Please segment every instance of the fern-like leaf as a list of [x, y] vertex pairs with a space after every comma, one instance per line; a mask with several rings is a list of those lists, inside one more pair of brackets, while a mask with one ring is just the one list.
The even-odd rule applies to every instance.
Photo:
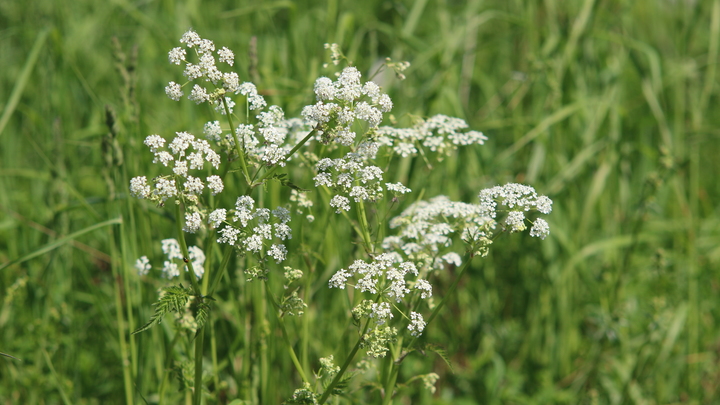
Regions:
[[444, 348], [438, 345], [432, 344], [428, 344], [424, 346], [424, 349], [434, 352], [440, 356], [443, 359], [450, 369], [452, 373], [456, 373], [455, 372], [448, 356]]
[[164, 315], [170, 312], [178, 312], [184, 309], [185, 306], [192, 296], [192, 290], [179, 285], [180, 286], [171, 286], [163, 289], [157, 302], [154, 304], [155, 308], [155, 312], [148, 322], [131, 333], [134, 335], [145, 331], [162, 321]]

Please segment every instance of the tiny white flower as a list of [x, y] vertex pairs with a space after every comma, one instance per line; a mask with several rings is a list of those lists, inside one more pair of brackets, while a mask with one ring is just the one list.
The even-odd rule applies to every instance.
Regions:
[[196, 64], [188, 63], [187, 63], [184, 71], [183, 74], [188, 80], [194, 80], [198, 78], [202, 77], [203, 74], [201, 66]]
[[208, 215], [208, 222], [212, 228], [218, 228], [227, 218], [227, 209], [217, 209], [213, 211]]
[[426, 324], [421, 314], [415, 312], [411, 312], [411, 322], [408, 326], [408, 330], [410, 330], [412, 336], [417, 337], [421, 335], [425, 328]]
[[168, 56], [169, 62], [176, 65], [180, 65], [181, 63], [185, 61], [186, 54], [186, 50], [180, 47], [177, 47], [170, 50]]
[[162, 271], [163, 276], [169, 279], [176, 277], [180, 276], [179, 267], [176, 263], [169, 261], [165, 261], [164, 264]]
[[206, 138], [216, 141], [221, 141], [222, 130], [219, 121], [210, 121], [204, 125], [203, 133], [205, 134]]
[[207, 177], [207, 179], [206, 179], [208, 183], [207, 185], [210, 190], [212, 195], [216, 195], [223, 191], [224, 187], [224, 185], [220, 176], [214, 175]]
[[185, 225], [182, 231], [190, 233], [195, 233], [201, 228], [202, 224], [202, 220], [200, 215], [197, 211], [193, 213], [185, 213]]
[[192, 176], [188, 176], [186, 182], [184, 183], [184, 187], [186, 192], [192, 194], [200, 194], [204, 188], [203, 182], [198, 178]]
[[166, 95], [171, 99], [175, 101], [179, 101], [183, 96], [184, 94], [180, 85], [172, 81], [171, 81], [165, 88]]
[[336, 208], [336, 213], [339, 214], [344, 211], [348, 211], [351, 209], [348, 198], [347, 198], [343, 196], [337, 195], [332, 198], [330, 202], [330, 206]]
[[142, 256], [136, 260], [135, 267], [138, 271], [138, 275], [142, 276], [147, 275], [152, 267], [149, 262], [149, 260], [146, 256]]
[[149, 197], [151, 193], [151, 189], [147, 182], [147, 178], [144, 176], [139, 176], [131, 179], [130, 188], [131, 195], [141, 199], [145, 199]]
[[342, 268], [333, 275], [329, 281], [330, 288], [337, 288], [344, 289], [348, 278], [349, 278], [353, 275]]
[[197, 104], [201, 104], [202, 103], [210, 100], [210, 97], [205, 88], [197, 84], [195, 84], [190, 94], [189, 99], [193, 101]]
[[426, 280], [422, 279], [418, 279], [415, 285], [415, 289], [420, 290], [421, 292], [421, 299], [425, 299], [431, 297], [432, 297], [432, 285]]
[[388, 320], [393, 318], [393, 313], [392, 315], [390, 304], [386, 302], [379, 303], [373, 303], [371, 307], [371, 312], [369, 316], [374, 319], [378, 325], [382, 325]]
[[218, 243], [224, 244], [235, 245], [238, 239], [238, 237], [241, 232], [239, 229], [229, 226], [227, 226], [220, 231], [221, 236], [218, 240]]
[[173, 173], [174, 173], [179, 176], [186, 177], [188, 176], [188, 172], [187, 161], [182, 160], [184, 161], [176, 161], [173, 168]]
[[385, 185], [388, 191], [394, 192], [400, 194], [405, 194], [411, 192], [411, 189], [407, 188], [403, 184], [398, 182], [399, 183], [385, 183]]
[[159, 151], [155, 154], [155, 158], [153, 159], [153, 163], [160, 163], [164, 166], [167, 167], [170, 162], [174, 160], [174, 158], [169, 152], [165, 151]]
[[[235, 102], [231, 99], [229, 97], [225, 97], [225, 104], [219, 99], [215, 100], [215, 105], [214, 110], [222, 115], [226, 115], [229, 110], [230, 115], [231, 114], [233, 113], [233, 109], [235, 105]], [[225, 105], [227, 105], [227, 110], [225, 109]]]
[[165, 239], [161, 241], [162, 251], [167, 255], [169, 260], [178, 259], [182, 259], [183, 257], [181, 251], [180, 246], [177, 240], [172, 238], [170, 239]]
[[548, 236], [550, 232], [548, 223], [542, 218], [535, 219], [535, 221], [530, 231], [530, 236], [539, 237], [544, 240]]
[[158, 149], [164, 147], [166, 140], [158, 135], [154, 134], [149, 136], [144, 140], [144, 144], [149, 147], [152, 153], [157, 153]]
[[270, 256], [274, 259], [276, 263], [280, 263], [286, 259], [287, 253], [287, 249], [284, 245], [280, 244], [273, 244], [267, 253]]
[[193, 30], [191, 29], [185, 32], [180, 40], [181, 43], [185, 43], [189, 49], [199, 44], [202, 40], [201, 37]]
[[217, 51], [217, 53], [219, 57], [220, 62], [222, 62], [226, 63], [231, 66], [233, 66], [234, 62], [234, 54], [231, 50], [226, 47], [223, 47]]
[[189, 260], [191, 261], [193, 266], [193, 270], [197, 278], [201, 278], [204, 273], [204, 263], [206, 259], [204, 252], [199, 247], [195, 246], [189, 246], [188, 249]]
[[510, 232], [517, 232], [522, 231], [526, 229], [525, 220], [525, 214], [521, 211], [513, 211], [509, 212], [505, 222], [510, 228]]
[[324, 77], [320, 77], [315, 81], [314, 89], [317, 99], [321, 101], [330, 100], [335, 98], [336, 89], [331, 79]]

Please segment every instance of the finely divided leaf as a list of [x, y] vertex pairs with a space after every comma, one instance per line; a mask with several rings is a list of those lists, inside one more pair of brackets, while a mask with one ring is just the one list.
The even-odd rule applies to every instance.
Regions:
[[144, 325], [132, 332], [133, 335], [147, 330], [151, 327], [161, 322], [164, 315], [170, 312], [178, 312], [183, 309], [192, 296], [192, 290], [181, 285], [179, 286], [171, 286], [163, 289], [159, 299], [155, 304], [155, 312], [148, 322]]

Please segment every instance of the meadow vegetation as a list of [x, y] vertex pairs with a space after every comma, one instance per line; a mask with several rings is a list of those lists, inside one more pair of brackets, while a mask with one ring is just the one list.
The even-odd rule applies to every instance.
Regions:
[[[0, 350], [17, 358], [0, 357], [0, 404], [94, 404], [193, 403], [192, 386], [202, 382], [206, 404], [271, 404], [289, 400], [305, 379], [333, 368], [320, 360], [334, 354], [336, 366], [353, 350], [358, 330], [350, 313], [357, 297], [327, 285], [332, 276], [358, 259], [367, 260], [371, 242], [328, 203], [331, 195], [316, 192], [311, 224], [294, 210], [286, 264], [269, 266], [268, 281], [248, 280], [248, 260], [209, 244], [205, 253], [212, 266], [228, 265], [211, 297], [199, 364], [194, 351], [199, 339], [179, 328], [171, 315], [141, 333], [131, 334], [153, 317], [159, 289], [180, 283], [160, 276], [161, 240], [178, 237], [175, 204], [162, 207], [130, 196], [130, 178], [163, 174], [143, 141], [152, 133], [169, 139], [183, 130], [201, 137], [204, 123], [221, 118], [209, 106], [169, 99], [163, 90], [170, 80], [182, 80], [182, 69], [168, 63], [168, 52], [189, 28], [236, 53], [233, 70], [290, 119], [316, 101], [313, 87], [318, 76], [336, 77], [324, 43], [336, 43], [367, 80], [386, 59], [411, 62], [402, 81], [388, 68], [374, 78], [394, 103], [383, 124], [405, 127], [438, 114], [461, 118], [489, 140], [460, 148], [436, 162], [425, 155], [384, 161], [385, 181], [402, 183], [414, 191], [378, 208], [369, 227], [380, 237], [392, 234], [387, 222], [415, 202], [441, 195], [475, 205], [480, 190], [508, 183], [526, 184], [553, 200], [549, 236], [542, 241], [523, 231], [495, 238], [486, 257], [476, 257], [466, 269], [449, 265], [431, 278], [435, 305], [459, 283], [421, 337], [399, 367], [387, 360], [376, 360], [377, 369], [339, 385], [342, 395], [329, 397], [328, 403], [388, 403], [382, 389], [396, 387], [395, 404], [712, 404], [720, 401], [720, 282], [720, 225], [718, 172], [720, 0], [558, 1], [279, 1], [250, 2], [35, 0], [0, 2]], [[283, 265], [303, 270], [304, 276], [292, 286], [308, 306], [301, 317], [278, 317], [272, 295], [283, 298]], [[289, 203], [292, 189], [279, 178], [254, 189], [257, 205], [273, 209]], [[315, 190], [312, 173], [294, 168], [283, 171], [293, 186]], [[134, 262], [146, 254], [156, 270], [141, 277]], [[227, 169], [239, 183], [244, 176], [237, 160]], [[246, 183], [225, 184], [237, 197], [246, 191]], [[211, 238], [190, 235], [188, 245], [202, 245]], [[434, 391], [423, 385], [429, 373], [437, 373]], [[196, 380], [193, 368], [201, 363], [204, 373]], [[193, 289], [192, 280], [184, 275], [182, 286]], [[328, 373], [317, 380], [329, 384]]]

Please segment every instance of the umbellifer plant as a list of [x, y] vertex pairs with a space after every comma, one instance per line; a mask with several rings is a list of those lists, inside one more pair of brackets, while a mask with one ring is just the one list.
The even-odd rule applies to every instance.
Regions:
[[[369, 386], [378, 390], [384, 404], [392, 401], [403, 359], [417, 349], [443, 351], [418, 340], [442, 309], [475, 256], [484, 258], [497, 235], [530, 229], [530, 235], [544, 239], [550, 232], [546, 220], [527, 216], [534, 212], [550, 214], [552, 201], [529, 186], [513, 183], [481, 190], [476, 203], [456, 202], [444, 196], [415, 201], [388, 222], [377, 207], [388, 214], [398, 201], [413, 193], [405, 184], [386, 182], [381, 162], [421, 155], [427, 161], [439, 161], [463, 146], [482, 145], [487, 139], [482, 133], [470, 130], [463, 120], [440, 115], [418, 120], [409, 128], [381, 126], [394, 104], [374, 81], [364, 81], [358, 68], [346, 66], [333, 78], [319, 77], [314, 86], [316, 102], [303, 108], [301, 117], [288, 119], [280, 106], [268, 105], [253, 83], [241, 81], [238, 73], [220, 70], [234, 66], [234, 53], [226, 48], [216, 49], [215, 44], [190, 30], [179, 40], [184, 46], [169, 51], [169, 62], [184, 67], [184, 82], [170, 82], [164, 91], [172, 100], [179, 101], [186, 96], [197, 104], [210, 104], [220, 119], [203, 124], [203, 137], [179, 131], [170, 139], [152, 134], [143, 141], [162, 173], [156, 177], [136, 176], [130, 182], [130, 194], [175, 212], [175, 237], [162, 240], [162, 250], [166, 257], [160, 273], [172, 282], [161, 288], [152, 318], [133, 333], [141, 333], [160, 323], [168, 313], [175, 316], [178, 334], [194, 344], [193, 360], [181, 364], [186, 386], [192, 390], [193, 404], [202, 403], [205, 383], [203, 378], [204, 330], [209, 326], [216, 294], [223, 282], [241, 274], [250, 283], [265, 284], [264, 292], [302, 386], [293, 392], [287, 403], [322, 404], [345, 391], [353, 378], [362, 378], [367, 368], [378, 368]], [[345, 293], [353, 308], [347, 314], [356, 329], [353, 346], [337, 362], [331, 346], [326, 356], [316, 360], [319, 368], [311, 373], [300, 361], [285, 317], [307, 316], [304, 287], [319, 282], [339, 295]], [[310, 272], [284, 265], [289, 256], [302, 254], [288, 249], [297, 222], [312, 223], [315, 211], [329, 210], [348, 223], [355, 234], [357, 259], [338, 258], [345, 266], [324, 279], [314, 272], [312, 281], [300, 283]], [[432, 276], [451, 267], [460, 268], [448, 290], [439, 298], [433, 295]], [[277, 182], [286, 188], [286, 202], [277, 207], [266, 207], [268, 183]], [[431, 372], [414, 377], [433, 391], [438, 375]], [[152, 268], [147, 255], [136, 262], [138, 273], [145, 277]], [[346, 60], [335, 43], [329, 47], [335, 66]], [[400, 79], [409, 64], [388, 62], [384, 66], [395, 71]], [[267, 283], [274, 278], [282, 279], [283, 290], [277, 294]], [[187, 246], [190, 234], [204, 246]], [[293, 177], [312, 179], [311, 184], [299, 184]], [[323, 322], [321, 311], [313, 316], [314, 322]], [[242, 271], [227, 271], [230, 263]], [[324, 228], [306, 227], [323, 233]], [[218, 252], [219, 262], [210, 259]]]

